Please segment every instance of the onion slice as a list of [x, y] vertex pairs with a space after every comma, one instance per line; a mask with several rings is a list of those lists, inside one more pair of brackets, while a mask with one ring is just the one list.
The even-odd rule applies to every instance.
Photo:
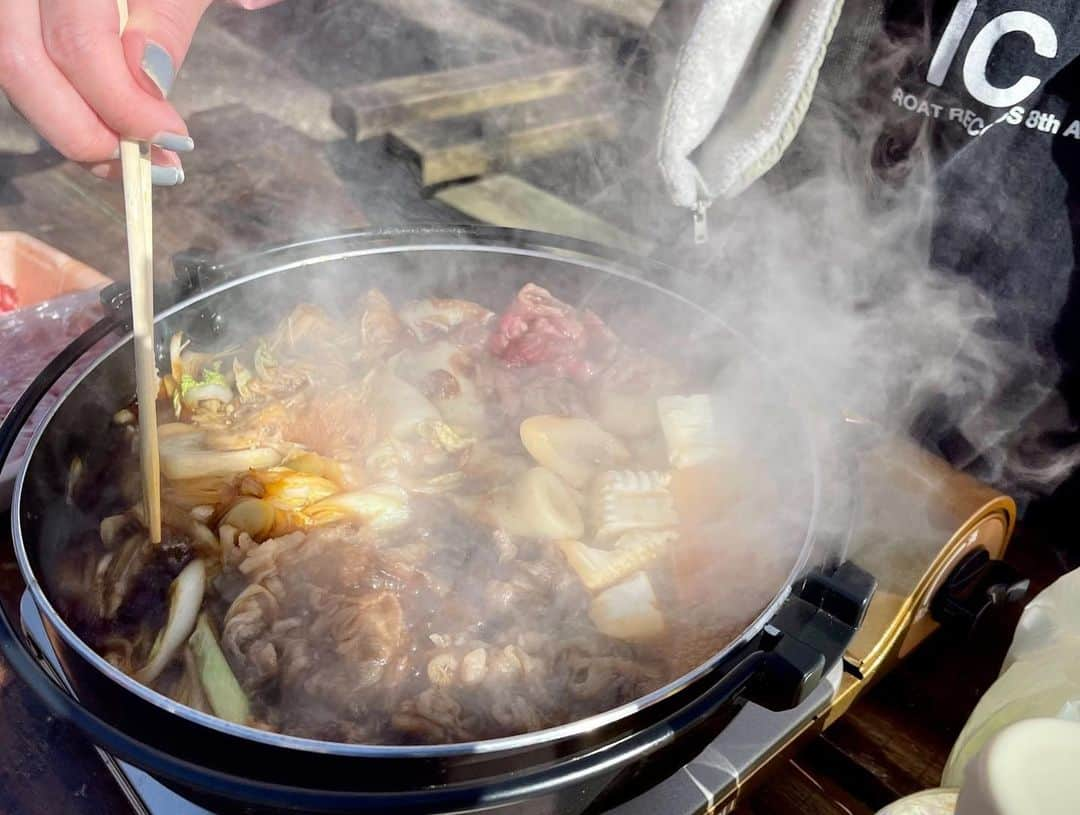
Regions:
[[205, 433], [182, 424], [175, 423], [159, 426], [159, 440], [161, 469], [166, 478], [174, 481], [215, 476], [230, 476], [252, 469], [268, 469], [281, 463], [283, 455], [272, 447], [222, 451], [205, 448]]
[[325, 498], [310, 505], [302, 512], [315, 526], [331, 523], [347, 518], [355, 520], [377, 531], [387, 531], [402, 527], [411, 517], [408, 494], [402, 487], [392, 484], [373, 484], [363, 490], [339, 493]]
[[179, 652], [193, 631], [202, 602], [206, 581], [205, 567], [201, 559], [195, 559], [188, 564], [173, 581], [169, 589], [170, 601], [167, 621], [154, 643], [149, 659], [145, 666], [135, 673], [134, 678], [144, 684], [150, 684], [157, 678]]

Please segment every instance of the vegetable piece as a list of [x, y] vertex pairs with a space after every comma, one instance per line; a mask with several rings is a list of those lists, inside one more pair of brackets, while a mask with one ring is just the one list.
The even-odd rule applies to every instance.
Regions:
[[465, 350], [447, 341], [437, 341], [421, 348], [406, 350], [393, 359], [393, 372], [418, 388], [437, 408], [447, 423], [473, 434], [480, 434], [489, 428], [484, 404], [478, 392], [475, 380], [475, 365]]
[[424, 421], [417, 426], [418, 434], [427, 441], [452, 454], [461, 452], [473, 445], [474, 440], [460, 434], [444, 421]]
[[562, 477], [573, 487], [583, 488], [596, 473], [629, 459], [630, 453], [622, 442], [589, 419], [543, 415], [528, 418], [522, 422], [519, 432], [523, 445], [538, 463]]
[[236, 390], [241, 402], [248, 401], [252, 396], [250, 389], [250, 384], [254, 380], [254, 376], [250, 370], [246, 367], [235, 357], [232, 366]]
[[106, 517], [99, 523], [99, 535], [104, 546], [108, 549], [114, 549], [131, 534], [135, 534], [141, 531], [133, 517], [126, 513]]
[[348, 518], [357, 520], [378, 531], [397, 529], [409, 521], [411, 514], [407, 492], [397, 485], [387, 484], [377, 484], [360, 491], [339, 493], [312, 504], [303, 513], [317, 526]]
[[176, 332], [170, 339], [170, 372], [175, 383], [179, 384], [185, 372], [181, 354], [190, 343], [190, 341], [185, 342], [184, 336], [182, 332]]
[[630, 530], [651, 530], [669, 528], [677, 525], [679, 521], [669, 489], [671, 478], [668, 473], [653, 471], [608, 471], [598, 479], [592, 503], [597, 543], [607, 544]]
[[598, 387], [594, 385], [589, 392], [589, 403], [590, 411], [600, 425], [607, 430], [619, 436], [627, 438], [639, 438], [648, 434], [656, 428], [658, 421], [656, 398], [651, 392], [623, 392], [607, 387]]
[[406, 303], [398, 312], [399, 319], [420, 342], [428, 342], [441, 334], [445, 334], [466, 323], [484, 324], [495, 316], [492, 312], [471, 300], [427, 298]]
[[189, 407], [193, 408], [203, 401], [216, 400], [225, 403], [230, 402], [233, 398], [233, 393], [227, 382], [225, 376], [218, 371], [211, 368], [203, 369], [200, 379], [187, 374], [183, 375], [179, 382], [179, 390], [181, 401]]
[[695, 525], [718, 519], [731, 511], [731, 507], [748, 498], [746, 482], [750, 479], [747, 463], [741, 462], [737, 470], [733, 462], [731, 467], [724, 467], [722, 462], [714, 460], [708, 463], [678, 469], [673, 472], [670, 489], [680, 522], [687, 525]]
[[714, 417], [710, 397], [704, 393], [690, 396], [665, 396], [656, 401], [661, 426], [667, 445], [670, 464], [677, 468], [695, 466], [716, 457], [719, 453]]
[[254, 472], [250, 475], [262, 488], [262, 498], [280, 510], [289, 511], [296, 511], [339, 492], [340, 488], [332, 481], [322, 477], [297, 471], [288, 467], [276, 467]]
[[127, 601], [140, 576], [159, 548], [150, 543], [144, 528], [140, 526], [108, 552], [99, 560], [95, 573], [93, 585], [98, 615], [105, 619], [113, 619], [121, 608]]
[[[189, 538], [194, 548], [202, 554], [212, 554], [216, 556], [218, 549], [218, 540], [216, 535], [204, 524], [187, 512], [177, 507], [165, 504], [162, 508], [162, 521], [165, 525], [181, 532]], [[146, 521], [144, 504], [140, 503], [134, 506], [130, 512], [145, 526]]]
[[250, 469], [265, 469], [278, 465], [283, 457], [278, 451], [271, 448], [259, 448], [223, 451], [206, 449], [204, 445], [205, 432], [177, 423], [183, 430], [175, 430], [176, 424], [159, 426], [159, 447], [162, 473], [170, 480], [176, 480], [234, 475]]
[[248, 497], [241, 499], [234, 504], [222, 518], [220, 524], [233, 527], [249, 534], [254, 540], [261, 541], [266, 539], [275, 532], [275, 528], [284, 525], [279, 523], [279, 513], [272, 503], [261, 499]]
[[465, 474], [460, 471], [451, 471], [411, 485], [411, 491], [415, 493], [432, 495], [445, 493], [457, 489], [465, 480]]
[[171, 422], [159, 425], [158, 430], [159, 440], [168, 438], [173, 439], [177, 437], [196, 436], [201, 436], [203, 432], [198, 428], [186, 423], [180, 422]]
[[210, 476], [199, 478], [192, 478], [167, 481], [163, 486], [163, 494], [164, 502], [186, 510], [202, 505], [219, 505], [229, 503], [235, 495], [234, 479], [230, 476]]
[[579, 538], [584, 532], [584, 523], [573, 493], [559, 477], [549, 470], [541, 467], [533, 467], [517, 477], [510, 489], [496, 493], [491, 509], [493, 519], [496, 525], [512, 535], [553, 540], [568, 538]]
[[416, 388], [385, 369], [372, 379], [372, 403], [377, 417], [378, 427], [396, 439], [405, 440], [415, 436], [419, 424], [426, 421], [441, 421], [442, 418], [435, 406]]
[[380, 290], [372, 289], [365, 296], [360, 324], [360, 337], [362, 349], [358, 355], [362, 360], [373, 362], [382, 358], [394, 348], [399, 341], [402, 330], [401, 324], [388, 298]]
[[359, 478], [358, 467], [350, 467], [330, 458], [311, 452], [306, 452], [285, 461], [286, 466], [296, 471], [321, 477], [333, 482], [342, 488], [357, 487], [362, 486], [363, 480]]
[[568, 562], [581, 579], [587, 589], [594, 591], [607, 588], [648, 565], [678, 537], [678, 533], [671, 530], [657, 530], [639, 531], [624, 534], [613, 551], [589, 547], [579, 541], [567, 540], [558, 543]]
[[189, 510], [192, 518], [200, 523], [205, 524], [211, 520], [215, 513], [215, 506], [208, 504], [204, 505], [198, 505], [193, 507]]
[[600, 631], [609, 636], [625, 640], [648, 640], [663, 634], [666, 625], [651, 584], [644, 572], [638, 572], [635, 576], [604, 591], [594, 599], [589, 608], [589, 617]]
[[207, 451], [203, 450], [171, 451], [161, 456], [162, 472], [170, 479], [178, 479], [192, 478], [200, 474], [206, 476], [220, 476], [233, 475], [251, 469], [262, 469], [272, 467], [280, 463], [282, 456], [279, 452], [271, 448], [257, 448], [251, 450], [229, 451]]
[[206, 583], [206, 571], [202, 559], [194, 559], [186, 566], [174, 580], [169, 589], [169, 609], [166, 623], [153, 644], [149, 658], [145, 666], [135, 673], [134, 678], [144, 684], [150, 684], [159, 676], [181, 649], [193, 630], [201, 605]]
[[278, 363], [276, 359], [264, 341], [260, 341], [255, 350], [253, 356], [253, 363], [256, 374], [262, 381], [268, 381], [273, 379]]
[[180, 678], [174, 686], [169, 695], [180, 703], [204, 713], [212, 713], [198, 677], [198, 672], [194, 657], [190, 647], [185, 647], [183, 653], [183, 661], [184, 669]]
[[250, 718], [250, 705], [227, 661], [213, 632], [207, 615], [203, 613], [198, 616], [197, 622], [188, 642], [193, 655], [201, 686], [212, 710], [217, 717], [244, 725]]

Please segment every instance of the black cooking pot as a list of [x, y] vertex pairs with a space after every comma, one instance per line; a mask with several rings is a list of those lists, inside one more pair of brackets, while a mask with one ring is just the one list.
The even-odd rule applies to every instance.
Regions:
[[[130, 334], [125, 335], [74, 384], [38, 429], [15, 487], [12, 510], [13, 535], [19, 564], [75, 696], [47, 677], [6, 615], [0, 621], [0, 646], [14, 670], [33, 687], [54, 714], [73, 723], [106, 752], [147, 771], [182, 795], [217, 812], [292, 811], [454, 812], [499, 809], [573, 813], [605, 808], [671, 772], [701, 750], [748, 698], [777, 710], [797, 705], [844, 649], [861, 620], [874, 582], [850, 564], [829, 563], [814, 528], [820, 499], [814, 444], [806, 422], [775, 374], [735, 332], [670, 288], [677, 282], [672, 270], [577, 240], [494, 228], [424, 227], [359, 233], [279, 247], [221, 265], [190, 257], [177, 263], [177, 286], [158, 292], [158, 303], [173, 303], [156, 317], [156, 336], [162, 361], [169, 336], [180, 329], [205, 344], [266, 330], [301, 300], [335, 309], [377, 285], [395, 301], [424, 296], [464, 297], [495, 306], [508, 302], [524, 282], [535, 281], [569, 303], [591, 307], [628, 338], [648, 337], [659, 353], [677, 353], [711, 374], [753, 370], [752, 404], [784, 418], [760, 442], [784, 451], [788, 459], [775, 475], [789, 539], [781, 576], [763, 592], [760, 613], [739, 636], [699, 667], [647, 696], [613, 710], [545, 731], [481, 742], [432, 746], [378, 746], [319, 742], [235, 725], [180, 705], [120, 673], [79, 639], [51, 603], [57, 558], [71, 542], [95, 527], [114, 496], [115, 461], [106, 437], [113, 412], [129, 402], [134, 391]], [[7, 457], [18, 431], [58, 377], [102, 338], [126, 327], [126, 290], [113, 286], [105, 298], [111, 314], [64, 350], [20, 400], [0, 429], [0, 458]], [[71, 489], [71, 461], [78, 456], [83, 468], [79, 486]], [[717, 591], [762, 591], [760, 586], [717, 586]], [[656, 326], [640, 325], [641, 314], [656, 314]]]

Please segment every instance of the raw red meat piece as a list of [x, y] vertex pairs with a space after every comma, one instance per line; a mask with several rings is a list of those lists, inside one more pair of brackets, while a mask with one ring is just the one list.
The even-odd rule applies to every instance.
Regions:
[[554, 297], [546, 290], [532, 283], [525, 285], [499, 320], [489, 342], [489, 350], [511, 367], [543, 365], [555, 373], [568, 376], [580, 382], [587, 381], [609, 361], [616, 348], [616, 338], [596, 314], [588, 310], [579, 311]]

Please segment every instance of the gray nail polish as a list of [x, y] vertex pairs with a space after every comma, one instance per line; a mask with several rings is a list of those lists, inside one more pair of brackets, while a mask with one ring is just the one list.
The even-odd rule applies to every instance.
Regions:
[[152, 42], [147, 42], [141, 61], [141, 68], [167, 98], [175, 78], [175, 70], [171, 56], [163, 47]]
[[163, 132], [155, 135], [151, 140], [152, 144], [161, 148], [177, 152], [191, 152], [194, 148], [194, 142], [190, 137], [168, 132]]
[[184, 180], [184, 173], [181, 167], [175, 167], [153, 166], [151, 169], [151, 178], [153, 185], [160, 186], [175, 186], [181, 184]]

